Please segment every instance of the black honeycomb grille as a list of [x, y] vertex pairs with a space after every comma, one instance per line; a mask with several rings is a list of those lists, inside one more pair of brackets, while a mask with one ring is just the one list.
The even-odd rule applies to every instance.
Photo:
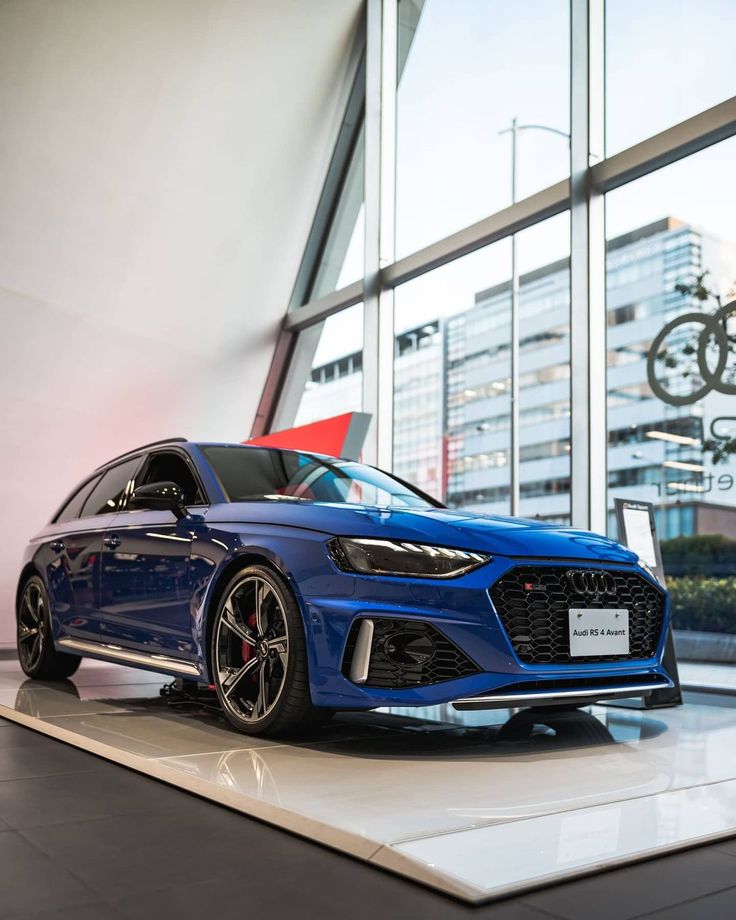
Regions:
[[[398, 689], [441, 682], [478, 673], [480, 669], [436, 628], [428, 623], [391, 618], [373, 618], [374, 630], [368, 675], [364, 687]], [[391, 659], [390, 646], [400, 644], [402, 639], [414, 636], [430, 639], [434, 649], [430, 659], [413, 662], [399, 662]], [[357, 619], [351, 628], [343, 659], [342, 671], [345, 676], [349, 675], [361, 620]]]
[[[534, 664], [578, 663], [645, 659], [654, 656], [662, 631], [665, 607], [665, 593], [653, 585], [638, 573], [605, 569], [613, 579], [616, 592], [592, 596], [582, 595], [573, 590], [567, 577], [570, 566], [519, 566], [508, 571], [490, 588], [490, 596], [516, 654], [523, 663]], [[626, 655], [571, 657], [569, 643], [569, 608], [621, 608], [629, 611], [630, 652]]]

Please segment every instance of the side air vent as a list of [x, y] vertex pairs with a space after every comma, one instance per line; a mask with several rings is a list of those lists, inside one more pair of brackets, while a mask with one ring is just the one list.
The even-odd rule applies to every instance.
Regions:
[[[359, 668], [352, 668], [364, 619], [356, 620], [349, 633], [342, 664], [342, 674], [367, 687], [396, 689], [437, 683], [478, 673], [480, 669], [434, 626], [423, 622], [390, 618], [377, 618], [370, 621], [373, 625], [370, 641], [370, 656], [364, 669], [362, 660]], [[363, 628], [362, 633], [364, 638], [371, 632]]]

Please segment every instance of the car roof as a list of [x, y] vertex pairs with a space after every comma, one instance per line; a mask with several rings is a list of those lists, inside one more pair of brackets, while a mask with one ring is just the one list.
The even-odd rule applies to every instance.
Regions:
[[257, 448], [269, 450], [275, 450], [293, 453], [302, 453], [321, 458], [330, 459], [337, 459], [329, 455], [311, 451], [277, 447], [276, 446], [244, 443], [240, 442], [207, 442], [191, 441], [185, 437], [170, 437], [143, 444], [114, 457], [97, 467], [94, 472], [102, 470], [119, 461], [155, 447], [163, 447], [169, 445], [182, 445], [189, 444], [199, 448], [218, 447]]
[[228, 447], [271, 450], [289, 453], [297, 453], [331, 460], [340, 459], [328, 454], [321, 453], [313, 450], [280, 447], [276, 445], [272, 445], [243, 442], [189, 442], [202, 449], [212, 447]]

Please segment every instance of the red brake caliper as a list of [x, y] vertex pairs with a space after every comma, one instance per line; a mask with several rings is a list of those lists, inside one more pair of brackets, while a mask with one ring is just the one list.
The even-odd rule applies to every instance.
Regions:
[[[247, 664], [255, 654], [255, 650], [254, 647], [242, 641], [242, 653], [243, 663]], [[256, 624], [256, 616], [254, 611], [247, 619], [247, 625], [253, 630], [255, 630]], [[251, 678], [251, 680], [256, 679], [255, 673]]]

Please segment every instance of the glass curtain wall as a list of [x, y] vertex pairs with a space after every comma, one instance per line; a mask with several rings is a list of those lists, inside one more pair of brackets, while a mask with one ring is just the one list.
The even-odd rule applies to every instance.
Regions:
[[363, 272], [365, 241], [364, 172], [364, 132], [361, 128], [353, 151], [348, 164], [347, 170], [325, 242], [320, 254], [307, 300], [316, 300], [331, 292], [344, 287], [362, 278]]
[[519, 275], [519, 430], [520, 512], [522, 516], [569, 524], [571, 511], [570, 436], [571, 399], [570, 328], [570, 214], [565, 213], [521, 232], [515, 236]]
[[512, 249], [515, 245], [519, 277], [518, 307], [520, 319], [519, 374], [520, 512], [526, 516], [569, 523], [570, 517], [570, 350], [569, 217], [566, 213], [471, 254], [398, 287], [395, 293], [395, 323], [393, 433], [393, 468], [398, 475], [414, 482], [450, 506], [494, 514], [511, 513], [509, 465], [511, 461], [511, 377]]
[[393, 463], [395, 472], [451, 506], [508, 514], [510, 509], [507, 469], [509, 455], [511, 303], [508, 282], [511, 270], [511, 241], [504, 240], [428, 273], [395, 289], [395, 323], [393, 433]]
[[396, 132], [396, 255], [401, 258], [512, 203], [512, 132], [516, 125], [516, 200], [570, 175], [569, 152], [554, 131], [569, 133], [570, 94], [569, 89], [569, 3], [565, 0], [527, 0], [518, 4], [502, 0], [442, 0], [398, 0], [399, 33], [405, 43], [406, 60], [398, 82]]
[[300, 397], [292, 423], [296, 426], [352, 411], [359, 411], [362, 405], [363, 313], [363, 305], [359, 304], [329, 317], [322, 323], [311, 327], [299, 336], [300, 359], [305, 360], [311, 354], [307, 379]]
[[731, 202], [718, 191], [725, 186], [736, 152], [736, 140], [726, 141], [609, 193], [607, 205], [608, 373], [608, 462], [609, 510], [615, 497], [654, 502], [676, 629], [689, 631], [680, 644], [694, 656], [704, 657], [701, 634], [713, 634], [736, 633], [736, 226]]
[[[523, 515], [602, 529], [614, 535], [613, 498], [653, 501], [673, 598], [680, 656], [729, 655], [729, 643], [701, 637], [736, 634], [736, 305], [736, 238], [731, 177], [736, 156], [736, 73], [730, 44], [736, 29], [736, 5], [730, 0], [525, 0], [367, 0], [367, 62], [374, 76], [364, 110], [374, 114], [358, 132], [311, 272], [311, 286], [284, 321], [299, 334], [281, 378], [281, 400], [272, 411], [272, 426], [299, 423], [361, 406], [363, 391], [380, 393], [377, 405], [394, 417], [375, 434], [385, 465], [453, 507], [505, 514], [513, 508], [512, 470], [517, 469], [518, 511]], [[363, 379], [363, 367], [376, 368], [377, 382]], [[391, 243], [378, 245], [384, 227], [391, 227]]]
[[736, 68], [733, 57], [733, 38], [736, 33], [736, 4], [728, 0], [607, 0], [605, 16], [606, 109], [605, 114], [606, 152], [609, 156], [721, 102], [733, 96], [736, 89]]

